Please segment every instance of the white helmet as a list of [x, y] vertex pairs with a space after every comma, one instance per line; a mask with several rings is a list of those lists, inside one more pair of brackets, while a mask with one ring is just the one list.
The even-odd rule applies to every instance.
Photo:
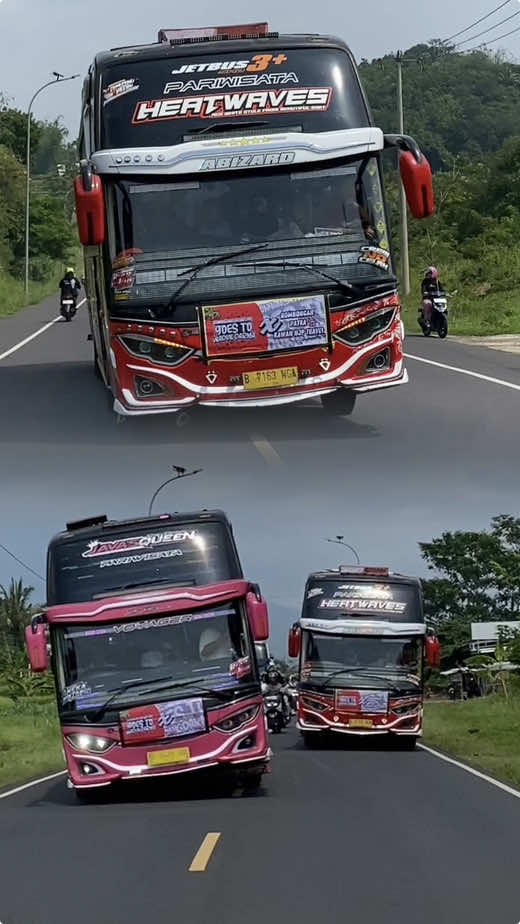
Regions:
[[209, 628], [204, 630], [201, 634], [199, 642], [199, 655], [202, 661], [214, 660], [226, 657], [230, 654], [229, 646], [223, 634], [215, 628]]

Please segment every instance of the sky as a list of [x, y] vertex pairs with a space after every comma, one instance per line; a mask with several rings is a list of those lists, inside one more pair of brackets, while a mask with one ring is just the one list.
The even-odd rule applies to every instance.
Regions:
[[[92, 59], [97, 52], [111, 47], [156, 41], [158, 28], [192, 27], [268, 20], [272, 28], [280, 32], [315, 32], [340, 35], [350, 45], [357, 59], [375, 57], [434, 38], [446, 38], [483, 16], [498, 4], [497, 0], [441, 0], [428, 4], [410, 0], [372, 0], [369, 7], [353, 0], [330, 0], [325, 4], [317, 4], [315, 0], [281, 3], [277, 0], [248, 0], [246, 14], [244, 0], [222, 0], [216, 5], [210, 0], [192, 0], [186, 12], [181, 4], [169, 4], [160, 0], [26, 0], [0, 0], [0, 90], [19, 108], [25, 110], [34, 91], [46, 81], [54, 71], [85, 74]], [[34, 111], [37, 118], [53, 120], [61, 114], [73, 137], [78, 134], [81, 82], [81, 79], [44, 91], [36, 102]], [[461, 38], [468, 38], [518, 11], [518, 17], [489, 33], [487, 39], [520, 27], [520, 9], [514, 9], [520, 0], [507, 0], [503, 9]], [[519, 31], [490, 48], [503, 48], [515, 59], [520, 58], [520, 35]]]

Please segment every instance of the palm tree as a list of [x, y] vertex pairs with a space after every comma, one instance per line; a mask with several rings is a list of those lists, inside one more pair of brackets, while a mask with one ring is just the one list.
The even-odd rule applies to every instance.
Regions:
[[13, 649], [19, 651], [24, 649], [25, 641], [25, 628], [30, 622], [34, 611], [30, 599], [34, 589], [24, 585], [21, 579], [16, 581], [12, 578], [8, 589], [0, 584], [0, 637], [5, 651]]

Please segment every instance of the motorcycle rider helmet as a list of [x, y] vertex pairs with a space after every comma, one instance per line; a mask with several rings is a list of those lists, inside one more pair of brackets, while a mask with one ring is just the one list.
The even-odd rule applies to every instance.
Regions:
[[426, 275], [432, 279], [433, 281], [437, 281], [437, 280], [439, 276], [438, 270], [434, 266], [430, 266], [427, 270]]
[[75, 271], [74, 272], [74, 268], [70, 267], [69, 266], [66, 270], [66, 274], [70, 274], [74, 275]]

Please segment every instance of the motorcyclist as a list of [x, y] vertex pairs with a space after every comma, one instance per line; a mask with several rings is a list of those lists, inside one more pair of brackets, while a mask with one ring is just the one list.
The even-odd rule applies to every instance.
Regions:
[[75, 273], [74, 268], [68, 267], [63, 278], [62, 278], [59, 284], [61, 292], [61, 298], [73, 298], [75, 305], [80, 289], [81, 291], [81, 284]]
[[292, 710], [290, 701], [286, 687], [286, 681], [281, 672], [271, 660], [265, 673], [262, 678], [262, 691], [265, 696], [276, 695], [281, 697], [283, 708], [287, 723], [289, 722], [292, 714]]
[[433, 299], [444, 294], [444, 288], [441, 283], [439, 277], [439, 273], [436, 267], [430, 266], [426, 271], [423, 279], [421, 285], [422, 307], [421, 318], [424, 323], [429, 326], [431, 325], [433, 305]]

